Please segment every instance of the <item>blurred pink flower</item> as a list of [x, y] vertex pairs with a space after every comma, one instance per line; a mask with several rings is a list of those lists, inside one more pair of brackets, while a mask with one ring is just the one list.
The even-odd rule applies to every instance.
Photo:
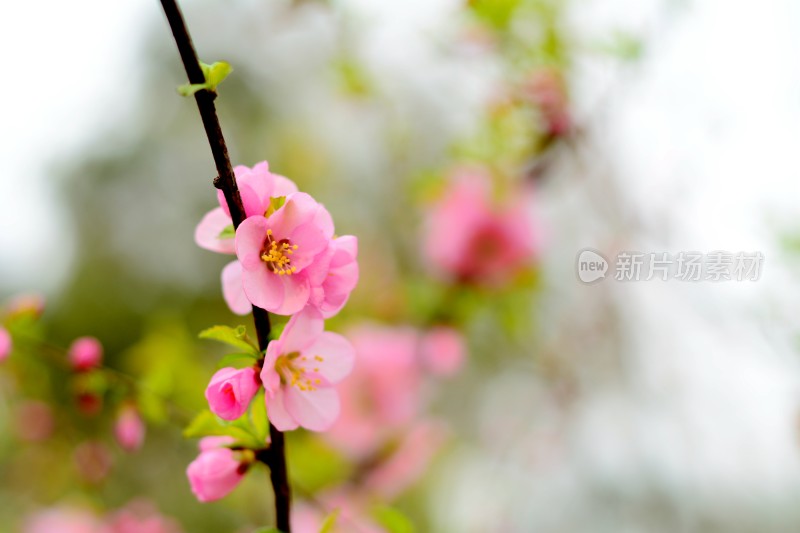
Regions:
[[324, 318], [329, 318], [335, 315], [342, 309], [356, 285], [359, 277], [359, 268], [357, 260], [358, 247], [357, 238], [353, 236], [342, 236], [333, 240], [330, 246], [329, 252], [331, 256], [329, 271], [322, 284], [312, 289], [311, 299], [310, 303], [320, 311]]
[[214, 374], [205, 392], [206, 399], [212, 412], [221, 418], [227, 420], [235, 420], [246, 412], [252, 399], [259, 389], [260, 385], [257, 381], [256, 371], [252, 368], [237, 369], [230, 367], [220, 369]]
[[106, 526], [102, 533], [181, 533], [182, 529], [174, 519], [160, 515], [152, 504], [146, 501], [136, 501], [109, 515], [106, 519]]
[[[282, 176], [269, 172], [268, 162], [263, 161], [250, 168], [240, 165], [233, 168], [246, 216], [264, 216], [270, 205], [270, 199], [274, 197], [287, 196], [298, 191], [296, 185], [290, 180]], [[200, 247], [217, 252], [231, 254], [235, 253], [233, 234], [221, 239], [220, 237], [224, 230], [233, 224], [228, 207], [222, 191], [217, 191], [219, 206], [206, 214], [197, 227], [195, 233], [195, 241]]]
[[248, 300], [254, 305], [276, 314], [289, 315], [299, 312], [309, 301], [312, 288], [321, 286], [327, 277], [332, 256], [328, 251], [334, 232], [333, 222], [327, 210], [306, 193], [296, 193], [287, 197], [285, 204], [268, 217], [254, 216], [247, 219], [237, 228], [235, 242], [237, 256], [242, 266], [243, 289]]
[[325, 436], [326, 440], [351, 457], [359, 458], [375, 452], [381, 445], [386, 437], [412, 421], [416, 416], [420, 407], [422, 378], [416, 356], [418, 339], [418, 333], [411, 327], [398, 328], [375, 325], [363, 325], [349, 331], [347, 335], [354, 346], [358, 363], [349, 377], [343, 381], [339, 388], [342, 400], [340, 417]]
[[261, 377], [265, 390], [265, 399], [270, 421], [281, 431], [293, 430], [300, 426], [313, 431], [325, 431], [334, 423], [339, 413], [339, 397], [334, 385], [348, 375], [353, 368], [354, 358], [353, 348], [345, 338], [335, 333], [323, 331], [324, 322], [320, 312], [310, 306], [289, 320], [279, 338], [268, 345]]
[[137, 451], [142, 445], [144, 441], [146, 431], [146, 427], [136, 407], [132, 405], [124, 405], [118, 414], [114, 429], [116, 440], [123, 449], [129, 452]]
[[98, 483], [104, 479], [110, 472], [113, 465], [113, 457], [109, 449], [104, 443], [97, 441], [86, 441], [75, 447], [73, 458], [77, 469], [80, 476], [90, 483]]
[[357, 492], [345, 488], [330, 492], [324, 493], [318, 496], [319, 505], [313, 506], [306, 502], [298, 502], [294, 507], [291, 518], [292, 532], [297, 533], [318, 533], [325, 519], [333, 512], [338, 512], [332, 531], [334, 533], [386, 533], [386, 529], [375, 523], [369, 516], [364, 498]]
[[492, 207], [488, 178], [478, 173], [461, 173], [451, 181], [444, 195], [428, 214], [425, 239], [425, 252], [430, 265], [438, 272], [457, 281], [493, 285], [505, 282], [532, 260], [538, 245], [532, 222], [527, 213], [523, 194], [503, 204]]
[[216, 438], [211, 440], [202, 439], [199, 446], [202, 453], [187, 467], [187, 475], [192, 491], [198, 500], [202, 502], [208, 502], [220, 499], [230, 493], [241, 481], [249, 465], [240, 461], [237, 457], [237, 452], [222, 446], [232, 441]]
[[0, 362], [4, 361], [10, 354], [12, 349], [12, 339], [10, 333], [4, 328], [0, 325]]
[[16, 432], [20, 439], [32, 442], [37, 442], [45, 440], [51, 436], [53, 432], [55, 424], [52, 408], [46, 402], [35, 400], [21, 402], [16, 410], [16, 422], [15, 426]]
[[76, 339], [69, 348], [68, 357], [71, 365], [77, 371], [85, 371], [100, 365], [103, 357], [103, 349], [101, 343], [96, 338], [87, 336]]
[[39, 294], [20, 294], [13, 296], [7, 305], [7, 313], [10, 315], [16, 315], [29, 314], [38, 317], [44, 312], [45, 302], [45, 298]]
[[22, 533], [104, 533], [102, 524], [99, 518], [90, 511], [71, 507], [54, 507], [39, 511], [28, 517], [23, 526]]
[[420, 350], [420, 355], [422, 363], [431, 374], [441, 376], [451, 376], [458, 372], [463, 364], [466, 351], [463, 336], [458, 330], [447, 326], [436, 326], [422, 336]]
[[428, 421], [423, 421], [418, 424], [405, 435], [391, 455], [368, 473], [363, 483], [363, 487], [369, 492], [387, 501], [391, 501], [416, 482], [425, 474], [434, 456], [444, 444], [447, 433], [443, 425]]
[[551, 135], [558, 136], [568, 133], [572, 126], [572, 121], [569, 111], [566, 84], [560, 71], [554, 68], [541, 68], [532, 73], [523, 89], [527, 97], [539, 108], [544, 124], [545, 132]]

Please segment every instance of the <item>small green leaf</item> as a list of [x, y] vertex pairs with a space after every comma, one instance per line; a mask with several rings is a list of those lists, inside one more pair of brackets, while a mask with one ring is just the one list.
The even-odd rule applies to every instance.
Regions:
[[245, 326], [241, 325], [233, 328], [226, 326], [217, 325], [203, 331], [199, 334], [199, 338], [215, 340], [235, 347], [243, 350], [248, 353], [252, 352], [260, 357], [260, 352], [257, 347], [247, 335]]
[[227, 226], [221, 231], [217, 237], [219, 240], [231, 239], [235, 237], [235, 230], [232, 224]]
[[404, 514], [395, 508], [387, 506], [379, 506], [373, 510], [373, 515], [380, 525], [381, 525], [390, 533], [414, 533], [415, 529], [410, 519]]
[[233, 353], [225, 355], [218, 363], [216, 367], [220, 368], [231, 367], [238, 369], [252, 367], [258, 359], [258, 355], [251, 353]]
[[252, 533], [282, 533], [280, 530], [274, 527], [265, 527], [257, 530]]
[[182, 85], [177, 88], [179, 95], [186, 97], [194, 95], [195, 93], [208, 87], [207, 82], [202, 84], [186, 84]]
[[286, 201], [286, 196], [281, 196], [277, 197], [270, 197], [270, 204], [264, 216], [268, 217], [283, 206]]
[[340, 509], [336, 509], [328, 515], [323, 522], [320, 529], [319, 533], [332, 533], [339, 515], [340, 513]]
[[264, 398], [264, 391], [262, 387], [253, 399], [250, 405], [250, 421], [253, 429], [257, 437], [262, 443], [266, 443], [269, 433], [269, 425]]
[[242, 419], [228, 423], [220, 419], [209, 410], [205, 410], [196, 416], [183, 433], [185, 438], [198, 438], [208, 436], [229, 436], [234, 438], [239, 444], [249, 448], [257, 449], [264, 446], [264, 442], [252, 433], [247, 426], [247, 421]]
[[205, 64], [201, 62], [201, 67], [205, 76], [210, 91], [215, 91], [217, 87], [233, 70], [230, 64], [224, 61], [216, 62], [210, 65]]
[[205, 78], [205, 82], [201, 84], [185, 84], [178, 87], [178, 92], [183, 96], [190, 96], [201, 90], [206, 89], [210, 92], [215, 93], [217, 87], [233, 70], [229, 63], [223, 61], [217, 62], [210, 65], [199, 62]]

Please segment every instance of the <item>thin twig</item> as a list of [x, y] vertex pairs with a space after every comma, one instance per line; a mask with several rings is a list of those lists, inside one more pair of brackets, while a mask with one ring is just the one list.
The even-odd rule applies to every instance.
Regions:
[[[218, 175], [213, 184], [222, 191], [226, 200], [235, 229], [245, 218], [245, 213], [229, 157], [214, 103], [215, 93], [204, 89], [195, 93], [195, 97], [216, 166]], [[276, 524], [279, 530], [290, 533], [290, 511], [291, 495], [288, 479], [285, 455], [284, 435], [270, 423], [270, 432], [271, 442], [268, 455], [264, 455], [263, 459], [270, 468], [270, 476], [275, 496]], [[202, 84], [206, 81], [198, 60], [191, 38], [180, 10], [175, 0], [160, 0], [170, 26], [190, 83], [195, 84]], [[268, 312], [253, 305], [253, 314], [260, 350], [265, 351], [269, 342], [270, 330], [270, 322]]]

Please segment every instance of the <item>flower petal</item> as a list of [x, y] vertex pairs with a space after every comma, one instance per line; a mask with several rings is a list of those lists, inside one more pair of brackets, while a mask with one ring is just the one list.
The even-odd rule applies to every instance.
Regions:
[[307, 277], [301, 273], [292, 275], [283, 276], [279, 276], [270, 272], [270, 276], [275, 280], [274, 283], [283, 287], [283, 300], [280, 305], [266, 310], [281, 315], [292, 315], [303, 309], [309, 301], [311, 289]]
[[285, 393], [283, 389], [279, 389], [273, 397], [267, 397], [265, 401], [270, 422], [280, 431], [290, 431], [296, 429], [299, 425], [297, 421], [289, 414], [285, 407]]
[[228, 226], [232, 224], [230, 217], [220, 208], [215, 208], [205, 215], [196, 228], [194, 237], [197, 245], [205, 249], [216, 252], [230, 254], [235, 253], [234, 239], [218, 239], [220, 233]]
[[285, 298], [286, 289], [281, 277], [273, 273], [264, 264], [263, 267], [252, 270], [243, 270], [242, 275], [243, 285], [243, 289], [248, 300], [254, 305], [263, 309], [276, 313], [280, 310]]
[[242, 271], [242, 267], [240, 261], [233, 261], [224, 267], [221, 274], [223, 296], [231, 311], [239, 315], [247, 315], [251, 310], [251, 304], [246, 295], [243, 288]]
[[315, 373], [321, 376], [330, 383], [337, 383], [350, 374], [353, 368], [355, 357], [354, 349], [348, 340], [339, 334], [328, 332], [323, 332], [317, 337], [315, 342], [303, 350], [304, 355], [314, 359]]
[[313, 431], [326, 431], [336, 420], [340, 411], [340, 403], [337, 391], [333, 388], [322, 388], [309, 391], [301, 391], [295, 387], [290, 387], [286, 390], [284, 399], [286, 410], [300, 426]]
[[280, 337], [280, 341], [282, 345], [283, 354], [287, 354], [295, 352], [303, 352], [314, 343], [323, 332], [324, 328], [324, 322], [319, 312], [310, 307], [307, 307], [299, 313], [294, 315], [286, 325]]
[[247, 219], [240, 224], [236, 231], [235, 244], [237, 256], [242, 263], [243, 268], [247, 270], [265, 267], [261, 258], [262, 251], [267, 234], [267, 221], [264, 217], [256, 216]]

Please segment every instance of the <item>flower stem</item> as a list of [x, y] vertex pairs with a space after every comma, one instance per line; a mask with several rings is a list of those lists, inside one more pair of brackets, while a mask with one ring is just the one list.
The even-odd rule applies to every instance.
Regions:
[[[245, 214], [214, 103], [216, 93], [203, 89], [194, 94], [217, 170], [218, 175], [213, 184], [222, 191], [226, 200], [235, 229], [245, 218]], [[290, 533], [290, 513], [291, 493], [288, 479], [285, 455], [284, 435], [270, 423], [270, 433], [271, 439], [270, 452], [266, 457], [275, 496], [276, 525], [278, 529], [286, 533]], [[191, 84], [202, 84], [206, 81], [189, 33], [179, 7], [175, 0], [160, 0], [171, 29], [183, 64]], [[253, 314], [260, 350], [265, 351], [268, 345], [271, 326], [268, 312], [253, 305]]]

